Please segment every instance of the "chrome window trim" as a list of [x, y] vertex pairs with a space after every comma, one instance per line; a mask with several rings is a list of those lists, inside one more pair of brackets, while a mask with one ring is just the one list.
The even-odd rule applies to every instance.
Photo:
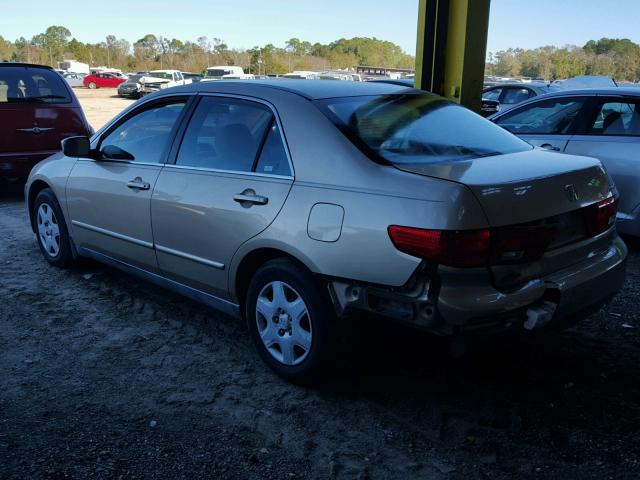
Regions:
[[154, 247], [153, 243], [141, 240], [125, 235], [95, 226], [81, 222], [76, 220], [72, 220], [72, 224], [75, 226], [98, 233], [99, 233], [118, 239], [132, 243], [136, 245], [148, 248], [153, 249]]
[[286, 176], [260, 173], [256, 172], [250, 172], [227, 170], [210, 168], [196, 167], [172, 164], [164, 164], [163, 167], [166, 168], [182, 170], [191, 170], [195, 172], [202, 172], [219, 173], [236, 175], [271, 178], [286, 180], [294, 180], [294, 176]]
[[209, 266], [223, 271], [225, 267], [224, 263], [219, 262], [211, 260], [176, 250], [156, 244], [155, 249], [160, 252], [165, 253], [189, 260]]
[[[180, 141], [180, 146], [176, 153], [175, 158], [171, 159], [172, 163], [164, 164], [167, 166], [174, 166], [184, 168], [192, 168], [203, 171], [245, 174], [248, 175], [269, 176], [271, 177], [293, 179], [295, 178], [295, 171], [289, 149], [288, 143], [285, 136], [281, 120], [275, 106], [266, 100], [250, 96], [235, 94], [208, 92], [198, 92], [197, 96], [202, 98], [207, 97], [217, 97], [237, 99], [263, 104], [271, 110], [278, 127], [281, 141], [283, 145], [289, 166], [291, 174], [287, 176], [279, 175], [262, 174], [257, 172], [235, 171], [224, 170], [212, 168], [194, 167], [176, 164], [184, 136]], [[189, 129], [190, 118], [186, 128]]]
[[111, 159], [104, 158], [97, 160], [98, 159], [93, 159], [81, 157], [77, 160], [89, 163], [93, 162], [94, 163], [101, 163], [105, 162], [123, 164], [137, 166], [148, 166], [162, 168], [166, 164], [162, 162], [155, 163], [143, 162], [139, 162], [127, 160]]

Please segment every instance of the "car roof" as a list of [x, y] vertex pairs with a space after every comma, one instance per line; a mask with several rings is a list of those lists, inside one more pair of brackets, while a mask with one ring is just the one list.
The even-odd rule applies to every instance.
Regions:
[[[560, 90], [544, 95], [544, 98], [547, 98], [559, 96], [601, 96], [612, 95], [617, 96], [621, 95], [640, 96], [640, 88], [628, 87], [601, 87], [597, 88], [571, 89]], [[536, 98], [542, 98], [541, 96]]]
[[285, 79], [279, 78], [277, 79], [235, 80], [223, 80], [212, 82], [203, 82], [187, 85], [184, 89], [202, 92], [218, 92], [226, 86], [232, 85], [236, 88], [240, 83], [247, 94], [258, 93], [260, 89], [268, 88], [287, 91], [301, 96], [310, 100], [355, 96], [381, 95], [412, 91], [416, 93], [425, 93], [403, 86], [380, 82], [360, 82], [317, 80]]
[[549, 83], [541, 82], [505, 82], [501, 83], [496, 83], [495, 85], [491, 85], [483, 89], [484, 90], [494, 89], [504, 87], [527, 87], [540, 88], [553, 87], [553, 85]]
[[19, 62], [0, 62], [0, 67], [19, 67], [38, 68], [50, 70], [53, 70], [52, 67], [44, 65], [27, 63]]

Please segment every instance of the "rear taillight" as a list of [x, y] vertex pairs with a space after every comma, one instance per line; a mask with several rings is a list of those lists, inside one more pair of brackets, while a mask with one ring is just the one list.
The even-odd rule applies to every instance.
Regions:
[[458, 267], [474, 267], [487, 265], [489, 260], [491, 236], [489, 229], [473, 230], [428, 230], [402, 226], [389, 226], [388, 232], [391, 239], [396, 248], [405, 253], [441, 264]]
[[556, 227], [542, 225], [530, 227], [503, 227], [492, 230], [493, 235], [492, 248], [492, 264], [498, 264], [533, 261], [541, 258], [553, 240], [556, 232]]
[[554, 238], [555, 228], [546, 226], [524, 227], [507, 227], [492, 229], [468, 230], [430, 230], [401, 226], [390, 226], [387, 231], [395, 247], [402, 252], [436, 263], [456, 267], [479, 267], [500, 264], [517, 263], [537, 260], [542, 256]]
[[606, 231], [615, 223], [616, 217], [618, 200], [613, 197], [595, 203], [583, 209], [586, 226], [588, 231], [591, 236], [597, 235]]

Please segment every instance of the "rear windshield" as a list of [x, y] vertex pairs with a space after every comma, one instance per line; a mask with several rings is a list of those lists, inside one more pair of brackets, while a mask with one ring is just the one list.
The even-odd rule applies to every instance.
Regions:
[[0, 66], [0, 103], [70, 103], [71, 99], [63, 78], [60, 74], [50, 70], [41, 68], [19, 67], [4, 67]]
[[205, 77], [210, 78], [220, 78], [224, 75], [233, 73], [229, 70], [221, 69], [207, 69], [205, 76]]
[[316, 105], [357, 145], [375, 159], [395, 164], [414, 165], [460, 160], [518, 152], [532, 149], [530, 145], [508, 132], [463, 107], [432, 94], [404, 94], [400, 95], [369, 96], [336, 98], [315, 101]]

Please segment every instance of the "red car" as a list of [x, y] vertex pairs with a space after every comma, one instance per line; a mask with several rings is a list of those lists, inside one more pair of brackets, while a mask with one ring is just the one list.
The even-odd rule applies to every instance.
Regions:
[[49, 67], [22, 63], [0, 62], [0, 179], [25, 180], [33, 166], [41, 160], [61, 150], [60, 141], [66, 137], [92, 134], [93, 130], [88, 123], [80, 105], [72, 90], [63, 77]]
[[110, 73], [102, 72], [104, 73], [97, 73], [88, 75], [84, 78], [83, 83], [85, 87], [92, 89], [105, 87], [110, 88], [116, 88], [122, 83], [126, 81], [126, 78]]

